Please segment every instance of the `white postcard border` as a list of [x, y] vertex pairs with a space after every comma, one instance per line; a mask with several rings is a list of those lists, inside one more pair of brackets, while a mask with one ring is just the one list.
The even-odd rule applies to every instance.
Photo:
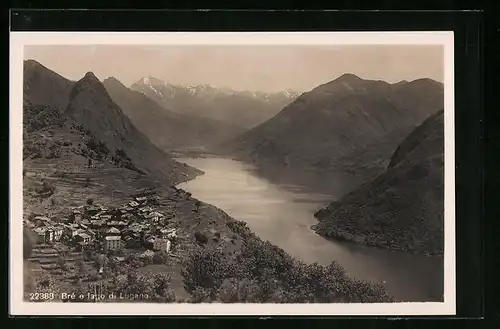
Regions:
[[[10, 32], [10, 39], [10, 209], [9, 216], [10, 238], [10, 275], [9, 286], [11, 315], [160, 315], [183, 315], [187, 316], [204, 315], [347, 315], [380, 315], [395, 316], [418, 315], [454, 315], [456, 311], [455, 194], [455, 150], [454, 127], [454, 40], [452, 31], [427, 31], [423, 32]], [[444, 286], [444, 302], [410, 303], [365, 303], [331, 304], [190, 304], [114, 303], [30, 303], [23, 300], [22, 204], [22, 138], [23, 50], [25, 45], [99, 45], [202, 45], [206, 44], [235, 45], [416, 45], [440, 45], [444, 46], [445, 126], [445, 221]]]

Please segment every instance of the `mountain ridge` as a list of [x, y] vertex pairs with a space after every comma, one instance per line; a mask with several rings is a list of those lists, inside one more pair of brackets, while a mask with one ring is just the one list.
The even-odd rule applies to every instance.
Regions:
[[115, 101], [138, 128], [142, 131], [157, 145], [163, 149], [173, 150], [179, 148], [199, 147], [208, 148], [213, 144], [236, 135], [241, 132], [241, 130], [218, 121], [179, 114], [171, 111], [163, 107], [159, 104], [142, 93], [128, 88], [116, 78], [109, 77], [102, 81], [104, 86], [111, 97]]
[[150, 77], [143, 78], [131, 85], [131, 89], [141, 92], [165, 108], [177, 113], [213, 119], [246, 129], [250, 128], [265, 121], [278, 112], [298, 95], [289, 91], [281, 93], [268, 93], [245, 91], [236, 91], [229, 88], [218, 88], [207, 84], [195, 86], [184, 86], [169, 84], [157, 78]]
[[363, 184], [339, 200], [316, 212], [315, 216], [319, 222], [312, 227], [318, 234], [335, 239], [345, 240], [388, 249], [433, 255], [442, 255], [444, 246], [444, 129], [443, 109], [431, 116], [411, 132], [393, 153], [390, 163], [382, 174], [373, 180]]
[[[230, 141], [220, 145], [220, 151], [241, 160], [259, 165], [269, 164], [288, 167], [326, 169], [318, 167], [318, 163], [331, 163], [375, 142], [386, 143], [385, 136], [396, 130], [402, 130], [395, 142], [399, 143], [413, 128], [443, 106], [444, 98], [442, 85], [428, 79], [419, 79], [400, 85], [379, 81], [362, 79], [353, 74], [344, 74], [336, 79], [321, 85], [308, 92], [301, 95], [293, 102], [285, 107], [272, 118]], [[368, 159], [372, 161], [387, 161], [391, 154], [385, 152], [382, 159]]]
[[75, 84], [70, 95], [70, 101], [66, 109], [66, 113], [85, 128], [90, 131], [100, 140], [105, 143], [108, 149], [117, 154], [124, 154], [141, 169], [147, 173], [159, 179], [166, 179], [172, 184], [183, 181], [182, 177], [199, 172], [191, 168], [180, 164], [173, 160], [172, 156], [162, 151], [158, 147], [151, 143], [147, 137], [134, 126], [130, 120], [108, 94], [105, 87], [93, 73], [88, 73]]

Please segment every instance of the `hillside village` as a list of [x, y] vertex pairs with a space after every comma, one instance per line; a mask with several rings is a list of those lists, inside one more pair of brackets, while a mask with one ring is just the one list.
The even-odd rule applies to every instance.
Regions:
[[91, 250], [96, 251], [113, 251], [125, 248], [131, 249], [145, 247], [156, 251], [161, 250], [170, 251], [172, 239], [176, 237], [176, 229], [168, 227], [168, 219], [171, 214], [166, 215], [155, 210], [154, 206], [158, 201], [159, 196], [139, 196], [118, 208], [110, 208], [94, 203], [89, 199], [88, 204], [72, 208], [67, 218], [51, 218], [36, 215], [24, 220], [24, 225], [36, 233], [38, 243], [62, 243], [77, 251]]
[[[161, 196], [153, 192], [144, 192], [131, 197], [129, 201], [118, 207], [107, 207], [88, 199], [85, 205], [70, 207], [65, 215], [54, 215], [50, 217], [36, 213], [27, 214], [23, 221], [25, 231], [32, 232], [34, 241], [33, 250], [28, 260], [32, 275], [37, 287], [43, 286], [43, 281], [49, 281], [47, 275], [50, 274], [51, 287], [47, 291], [57, 291], [74, 288], [75, 282], [104, 282], [111, 277], [110, 273], [123, 274], [129, 272], [130, 266], [146, 270], [148, 265], [156, 272], [176, 272], [178, 278], [173, 280], [176, 285], [176, 293], [182, 295], [183, 285], [179, 265], [193, 246], [207, 244], [207, 234], [199, 233], [193, 237], [179, 234], [178, 222], [175, 217], [177, 213], [175, 207], [160, 205]], [[178, 189], [179, 199], [189, 198], [188, 193]], [[197, 212], [200, 206], [196, 201], [191, 212]], [[226, 238], [219, 241], [223, 243], [230, 241]], [[221, 234], [212, 229], [218, 238]]]

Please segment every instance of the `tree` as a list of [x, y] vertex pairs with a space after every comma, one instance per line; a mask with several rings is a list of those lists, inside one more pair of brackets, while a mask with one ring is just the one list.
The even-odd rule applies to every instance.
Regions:
[[[93, 198], [89, 198], [86, 200], [86, 204], [88, 205], [92, 205], [94, 201]], [[89, 179], [88, 177], [87, 179]]]
[[208, 242], [208, 238], [202, 233], [198, 231], [194, 234], [196, 241], [201, 244], [206, 244]]
[[181, 272], [184, 279], [184, 284], [187, 291], [192, 292], [198, 288], [211, 289], [218, 289], [225, 278], [231, 277], [232, 270], [231, 269], [232, 266], [227, 261], [223, 254], [219, 251], [208, 250], [204, 251], [199, 250], [192, 253], [189, 257], [185, 266]]
[[154, 287], [153, 289], [156, 297], [165, 302], [170, 302], [175, 300], [175, 295], [173, 291], [170, 287], [171, 279], [171, 274], [167, 273], [158, 273], [160, 274], [155, 274], [154, 279]]

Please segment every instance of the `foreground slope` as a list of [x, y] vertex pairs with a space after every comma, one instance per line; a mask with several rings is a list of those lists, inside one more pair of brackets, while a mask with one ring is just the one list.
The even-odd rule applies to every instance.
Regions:
[[67, 114], [102, 141], [112, 153], [130, 158], [133, 163], [143, 172], [161, 179], [167, 179], [171, 185], [186, 180], [189, 176], [198, 173], [198, 171], [177, 162], [168, 154], [162, 151], [134, 126], [118, 105], [113, 101], [102, 84], [93, 73], [89, 72], [75, 84], [70, 94], [68, 106], [66, 110]]
[[50, 105], [64, 112], [69, 100], [69, 95], [74, 84], [74, 82], [69, 80], [45, 67], [36, 61], [32, 60], [25, 60], [23, 68], [23, 97], [24, 101], [34, 105]]
[[[267, 164], [299, 168], [330, 169], [340, 163], [339, 159], [353, 156], [352, 162], [356, 163], [356, 156], [364, 162], [387, 161], [393, 148], [417, 125], [434, 112], [443, 107], [443, 88], [441, 84], [429, 79], [423, 79], [392, 85], [382, 81], [364, 80], [352, 74], [345, 74], [339, 78], [303, 94], [274, 117], [221, 147], [225, 151], [241, 159], [259, 164]], [[375, 149], [375, 153], [351, 155], [370, 144], [370, 151]], [[376, 152], [377, 142], [383, 146], [389, 142], [394, 143], [393, 147], [382, 147], [378, 157]], [[350, 170], [360, 169], [355, 164]]]
[[145, 133], [149, 138], [152, 141], [162, 149], [171, 149], [203, 147], [209, 147], [212, 145], [235, 136], [243, 130], [207, 118], [205, 119], [174, 113], [162, 107], [144, 94], [128, 88], [115, 78], [107, 78], [102, 82], [111, 97], [120, 107], [138, 129]]
[[318, 234], [328, 237], [345, 240], [396, 250], [401, 250], [429, 254], [443, 254], [444, 232], [444, 130], [443, 111], [441, 110], [427, 119], [409, 135], [393, 154], [386, 171], [371, 182], [367, 183], [315, 214], [320, 223], [313, 227]]

